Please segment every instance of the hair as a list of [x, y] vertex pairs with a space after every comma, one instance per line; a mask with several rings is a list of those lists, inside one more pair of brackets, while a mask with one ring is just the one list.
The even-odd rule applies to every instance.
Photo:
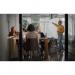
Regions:
[[[15, 27], [16, 26], [12, 26], [11, 29], [11, 33]], [[16, 33], [16, 30], [15, 31]]]
[[12, 26], [11, 29], [12, 31], [14, 28], [14, 26]]
[[24, 27], [23, 30], [25, 33], [27, 31]]
[[35, 31], [35, 28], [33, 24], [29, 24], [29, 27], [28, 25], [27, 31], [32, 31], [30, 32]]
[[13, 36], [13, 34], [14, 32], [16, 36], [17, 31], [16, 33], [16, 30], [14, 30], [15, 26], [12, 26], [11, 29], [10, 33], [9, 31], [9, 36]]
[[59, 19], [58, 23], [62, 23], [61, 19], [60, 21]]

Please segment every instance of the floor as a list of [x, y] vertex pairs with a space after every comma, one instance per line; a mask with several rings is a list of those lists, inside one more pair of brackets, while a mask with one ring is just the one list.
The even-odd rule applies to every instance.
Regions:
[[75, 61], [75, 41], [70, 41], [68, 45], [68, 61]]
[[[31, 58], [27, 56], [22, 55], [22, 61], [64, 61], [65, 59], [65, 50], [63, 50], [59, 51], [59, 48], [56, 46], [54, 45], [51, 47], [50, 48], [48, 51], [48, 58], [47, 60], [44, 56], [38, 55], [32, 58]], [[9, 58], [9, 61], [19, 61], [19, 58]], [[38, 54], [38, 53], [37, 52], [37, 54]]]
[[[30, 57], [30, 59], [27, 57], [23, 57], [22, 61], [64, 61], [65, 57], [65, 51], [60, 52], [54, 53], [53, 53], [49, 55], [48, 54], [48, 59], [43, 58], [45, 57], [37, 56], [32, 58], [32, 60]], [[19, 58], [10, 58], [9, 61], [19, 61]]]

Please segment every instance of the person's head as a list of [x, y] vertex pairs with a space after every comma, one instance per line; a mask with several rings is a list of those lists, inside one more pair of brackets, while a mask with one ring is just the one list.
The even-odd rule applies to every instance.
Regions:
[[35, 28], [33, 24], [30, 24], [27, 29], [27, 31], [32, 31], [30, 32], [35, 31]]
[[61, 19], [60, 21], [59, 19], [58, 24], [61, 25], [62, 23]]
[[24, 27], [22, 30], [25, 31]]
[[16, 32], [15, 26], [12, 26], [11, 28], [11, 32]]

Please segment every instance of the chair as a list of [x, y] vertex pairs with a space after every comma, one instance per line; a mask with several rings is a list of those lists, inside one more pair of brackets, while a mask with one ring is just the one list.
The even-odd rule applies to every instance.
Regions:
[[41, 55], [43, 59], [43, 60], [47, 60], [48, 58], [48, 38], [42, 38], [40, 39], [41, 49]]
[[38, 46], [38, 42], [37, 38], [26, 38], [25, 49], [26, 52], [29, 59], [30, 59], [37, 55]]

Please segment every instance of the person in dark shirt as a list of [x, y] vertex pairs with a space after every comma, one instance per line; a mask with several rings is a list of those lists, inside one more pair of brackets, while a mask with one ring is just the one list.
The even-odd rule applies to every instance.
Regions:
[[[39, 51], [40, 53], [40, 57], [44, 58], [43, 57], [44, 45], [44, 40], [40, 39], [39, 45], [40, 51]], [[43, 32], [41, 30], [39, 26], [37, 26], [36, 30], [38, 33], [40, 37], [41, 38], [45, 38], [45, 36]]]

